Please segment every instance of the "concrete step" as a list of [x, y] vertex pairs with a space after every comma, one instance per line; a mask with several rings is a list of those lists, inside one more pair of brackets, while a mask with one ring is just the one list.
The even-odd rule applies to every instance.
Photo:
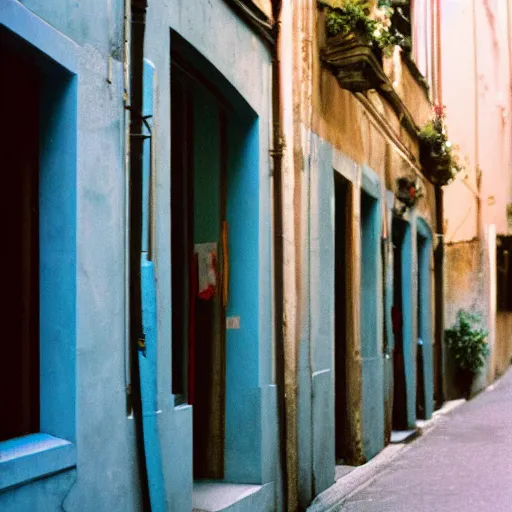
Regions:
[[420, 434], [420, 431], [417, 427], [416, 429], [400, 431], [394, 430], [392, 431], [391, 436], [390, 443], [395, 444], [406, 443], [411, 441], [415, 438]]
[[272, 512], [275, 508], [274, 483], [259, 485], [235, 484], [222, 482], [208, 481], [195, 481], [193, 487], [192, 500], [193, 512]]

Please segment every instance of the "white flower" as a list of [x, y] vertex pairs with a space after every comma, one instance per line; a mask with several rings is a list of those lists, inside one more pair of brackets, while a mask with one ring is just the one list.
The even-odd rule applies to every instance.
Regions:
[[373, 34], [375, 36], [373, 37], [379, 38], [381, 35], [381, 31], [378, 29], [376, 29]]

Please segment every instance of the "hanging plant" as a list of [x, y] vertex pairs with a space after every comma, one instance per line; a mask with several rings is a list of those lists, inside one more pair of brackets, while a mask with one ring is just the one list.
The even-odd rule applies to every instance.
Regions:
[[417, 203], [420, 198], [423, 197], [423, 190], [419, 181], [416, 177], [398, 177], [396, 184], [396, 198], [405, 205], [403, 209], [405, 212], [405, 208], [413, 208]]
[[448, 138], [445, 122], [444, 106], [434, 106], [432, 119], [427, 122], [418, 134], [419, 139], [420, 159], [424, 174], [434, 185], [441, 186], [449, 184], [462, 169], [463, 167], [459, 162], [459, 157], [457, 153], [457, 149]]

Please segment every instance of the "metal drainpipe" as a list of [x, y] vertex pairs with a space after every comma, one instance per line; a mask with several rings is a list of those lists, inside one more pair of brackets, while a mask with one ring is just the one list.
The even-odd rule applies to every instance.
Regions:
[[130, 119], [130, 151], [129, 196], [130, 200], [129, 215], [130, 238], [129, 243], [129, 289], [130, 345], [131, 392], [135, 426], [135, 434], [137, 450], [137, 458], [141, 488], [143, 511], [151, 511], [144, 439], [139, 358], [139, 352], [145, 350], [145, 341], [142, 322], [141, 269], [142, 229], [142, 181], [143, 159], [143, 121], [142, 117], [143, 95], [143, 68], [145, 23], [147, 0], [131, 0], [131, 39], [130, 50], [131, 80], [130, 84], [131, 94]]
[[273, 0], [272, 5], [275, 43], [272, 64], [272, 106], [273, 128], [273, 147], [271, 151], [273, 164], [274, 199], [273, 203], [274, 215], [274, 258], [275, 314], [275, 341], [276, 381], [278, 393], [278, 414], [280, 446], [280, 457], [283, 487], [283, 510], [288, 511], [288, 464], [286, 451], [287, 441], [287, 428], [285, 382], [285, 365], [284, 332], [285, 324], [284, 311], [283, 232], [282, 192], [282, 170], [283, 148], [281, 90], [280, 41], [280, 21], [282, 0]]
[[[509, 102], [508, 119], [510, 132], [509, 141], [509, 175], [512, 176], [512, 0], [507, 0], [507, 41], [509, 42], [508, 47], [509, 71], [508, 76]], [[509, 190], [509, 194], [512, 194], [512, 190]]]
[[[437, 399], [437, 406], [440, 408], [444, 401], [444, 220], [443, 189], [435, 186], [436, 230], [437, 245], [434, 252], [435, 273], [435, 334], [437, 349], [436, 361]], [[435, 85], [433, 102], [442, 105], [442, 96], [441, 51], [441, 21], [440, 0], [433, 0], [435, 11], [435, 16], [432, 16], [432, 28], [434, 45], [433, 56], [433, 81]]]

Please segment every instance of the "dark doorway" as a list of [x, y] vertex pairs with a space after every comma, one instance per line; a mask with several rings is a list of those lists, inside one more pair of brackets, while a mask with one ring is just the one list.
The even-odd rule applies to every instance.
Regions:
[[427, 333], [428, 328], [425, 324], [425, 313], [424, 309], [430, 307], [430, 301], [426, 300], [425, 294], [430, 292], [426, 286], [426, 281], [428, 278], [428, 264], [427, 239], [418, 233], [417, 236], [417, 258], [418, 262], [417, 289], [417, 327], [418, 339], [416, 359], [417, 371], [416, 410], [416, 415], [418, 419], [426, 419], [425, 386], [424, 348], [425, 336]]
[[3, 297], [0, 313], [3, 340], [0, 366], [0, 441], [39, 431], [39, 200], [38, 196], [39, 168], [39, 125], [40, 83], [37, 69], [20, 55], [8, 52], [0, 39], [0, 105], [3, 119], [0, 130], [2, 185], [3, 194], [0, 210], [0, 226], [3, 248], [3, 261], [0, 282]]
[[334, 339], [335, 383], [335, 456], [337, 465], [347, 464], [349, 443], [348, 434], [347, 388], [346, 361], [347, 337], [347, 245], [348, 221], [350, 217], [347, 211], [350, 205], [348, 198], [348, 182], [338, 173], [334, 171], [335, 219], [334, 225], [335, 235], [335, 249], [334, 254], [335, 266], [335, 313], [334, 326], [335, 330]]
[[173, 390], [178, 402], [193, 404], [193, 464], [194, 478], [222, 479], [224, 475], [225, 402], [225, 304], [222, 293], [224, 251], [223, 247], [226, 209], [227, 130], [225, 108], [216, 90], [193, 69], [173, 55], [171, 90], [172, 99], [171, 120], [171, 149], [172, 153], [171, 188], [172, 318], [173, 346]]
[[406, 391], [405, 368], [404, 345], [404, 288], [403, 284], [404, 274], [404, 240], [407, 224], [399, 219], [394, 218], [392, 224], [393, 256], [393, 268], [394, 272], [393, 287], [393, 295], [392, 318], [394, 340], [393, 363], [393, 393], [392, 426], [393, 430], [407, 430], [407, 410]]

